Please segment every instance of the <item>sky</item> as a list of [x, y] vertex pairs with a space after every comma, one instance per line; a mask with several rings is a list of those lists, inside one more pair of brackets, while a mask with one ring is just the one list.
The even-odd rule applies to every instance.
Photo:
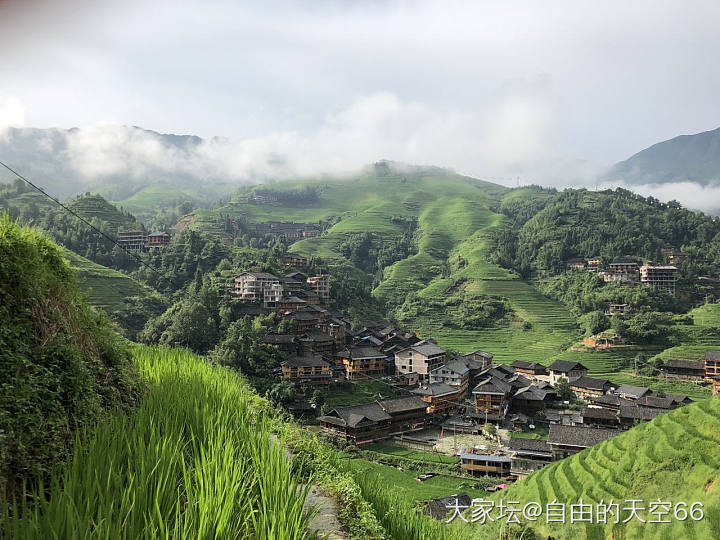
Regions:
[[221, 165], [242, 173], [279, 155], [291, 173], [307, 174], [347, 170], [383, 158], [418, 164], [433, 164], [502, 183], [589, 184], [597, 171], [661, 140], [720, 127], [720, 31], [720, 3], [716, 0], [666, 1], [463, 1], [317, 0], [309, 1], [139, 0], [0, 0], [0, 126], [87, 128], [82, 152], [92, 152], [95, 135], [118, 126], [138, 126], [166, 133], [191, 134], [229, 142]]

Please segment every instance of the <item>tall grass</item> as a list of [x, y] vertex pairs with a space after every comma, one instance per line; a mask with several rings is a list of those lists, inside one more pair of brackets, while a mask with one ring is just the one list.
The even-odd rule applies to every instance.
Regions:
[[223, 368], [214, 368], [187, 351], [138, 347], [135, 352], [136, 361], [148, 387], [147, 395], [139, 409], [130, 415], [118, 413], [94, 431], [80, 436], [72, 460], [54, 472], [49, 486], [40, 486], [12, 505], [0, 508], [0, 537], [19, 538], [117, 539], [156, 538], [249, 538], [287, 540], [314, 538], [308, 524], [313, 515], [303, 510], [308, 488], [302, 486], [286, 459], [282, 442], [270, 438], [269, 427], [270, 409], [266, 402], [257, 397], [241, 378]]

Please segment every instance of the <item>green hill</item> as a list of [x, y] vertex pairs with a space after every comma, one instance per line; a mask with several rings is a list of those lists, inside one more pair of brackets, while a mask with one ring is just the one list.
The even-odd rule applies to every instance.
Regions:
[[81, 216], [88, 220], [97, 219], [111, 227], [113, 231], [130, 230], [140, 227], [139, 223], [132, 215], [121, 212], [117, 207], [107, 201], [100, 195], [87, 193], [87, 194], [79, 196], [66, 203], [66, 205]]
[[482, 347], [495, 353], [499, 361], [511, 361], [521, 356], [543, 361], [558, 353], [577, 337], [574, 320], [563, 306], [542, 296], [529, 282], [490, 261], [489, 240], [494, 231], [507, 226], [506, 217], [493, 210], [510, 190], [505, 187], [435, 168], [409, 170], [391, 165], [386, 173], [367, 172], [349, 179], [323, 179], [276, 183], [265, 187], [281, 195], [314, 188], [318, 197], [302, 203], [278, 202], [270, 204], [254, 204], [247, 201], [252, 189], [241, 191], [230, 204], [214, 210], [197, 210], [195, 227], [218, 232], [218, 215], [241, 219], [251, 223], [270, 221], [316, 222], [331, 219], [336, 222], [321, 236], [292, 243], [291, 251], [310, 257], [320, 257], [338, 266], [351, 264], [345, 252], [348, 242], [363, 235], [370, 235], [374, 245], [389, 245], [407, 232], [406, 224], [416, 219], [416, 252], [386, 267], [377, 275], [364, 274], [367, 283], [375, 282], [373, 294], [404, 326], [439, 340], [441, 344], [464, 352]]
[[[671, 523], [642, 523], [635, 519], [624, 525], [578, 523], [562, 525], [540, 519], [532, 525], [537, 531], [560, 539], [605, 538], [626, 539], [665, 538], [720, 538], [720, 493], [715, 485], [720, 478], [720, 398], [712, 398], [677, 409], [573, 456], [551, 464], [494, 496], [495, 500], [520, 501], [521, 506], [531, 501], [547, 504], [554, 500], [567, 504], [608, 502], [612, 500], [624, 506], [624, 500], [639, 499], [647, 510], [650, 501], [693, 502], [704, 503], [704, 519], [680, 521], [670, 514]], [[653, 516], [643, 512], [644, 519], [651, 520]], [[630, 514], [624, 511], [621, 522]]]

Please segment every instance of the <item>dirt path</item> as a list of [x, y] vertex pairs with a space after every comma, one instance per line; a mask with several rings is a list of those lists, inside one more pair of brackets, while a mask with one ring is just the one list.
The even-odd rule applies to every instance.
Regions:
[[[317, 485], [312, 485], [307, 496], [304, 507], [308, 510], [313, 507], [317, 508], [317, 512], [310, 525], [311, 531], [317, 531], [321, 538], [328, 540], [349, 540], [348, 535], [344, 532], [339, 519], [340, 508], [335, 499], [327, 495]], [[285, 452], [288, 462], [293, 459], [292, 453], [285, 446]], [[271, 437], [275, 442], [280, 442], [273, 434]]]

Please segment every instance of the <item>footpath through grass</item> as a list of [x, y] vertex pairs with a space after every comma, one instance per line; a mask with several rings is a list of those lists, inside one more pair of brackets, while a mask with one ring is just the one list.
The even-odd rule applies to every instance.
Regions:
[[80, 436], [73, 459], [55, 471], [50, 486], [41, 486], [13, 506], [0, 507], [0, 537], [20, 539], [45, 538], [90, 539], [212, 538], [301, 539], [314, 538], [308, 527], [310, 517], [302, 511], [308, 488], [301, 488], [297, 474], [287, 461], [282, 443], [269, 437], [272, 412], [268, 403], [257, 396], [242, 378], [225, 369], [212, 367], [187, 351], [137, 347], [135, 358], [149, 390], [140, 408], [130, 415], [116, 414], [92, 432]]

